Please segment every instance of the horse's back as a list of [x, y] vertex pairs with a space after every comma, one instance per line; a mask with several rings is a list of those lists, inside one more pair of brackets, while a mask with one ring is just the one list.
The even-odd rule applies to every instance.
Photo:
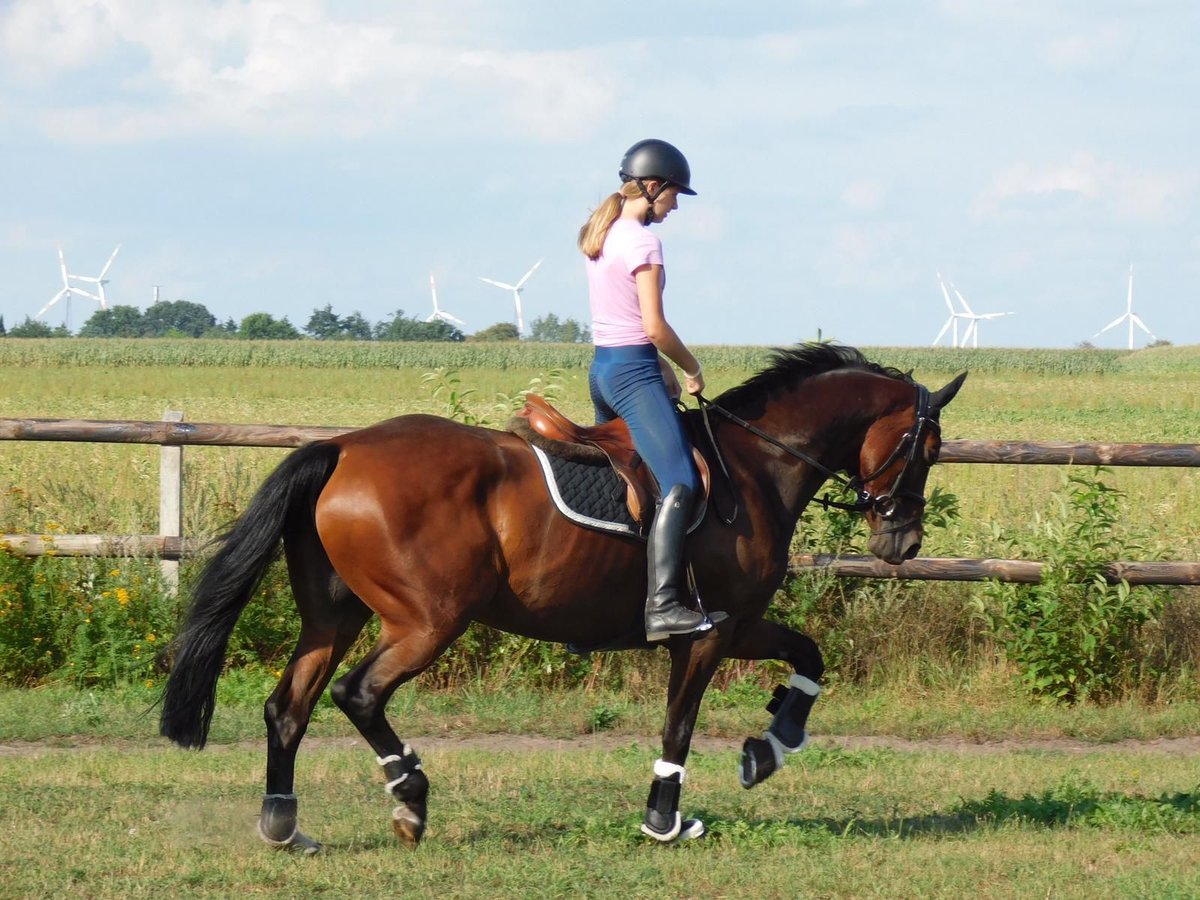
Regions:
[[405, 415], [331, 439], [340, 448], [340, 459], [318, 506], [340, 505], [342, 494], [356, 505], [382, 503], [395, 512], [433, 503], [439, 506], [457, 503], [459, 514], [469, 514], [473, 501], [499, 488], [505, 482], [536, 484], [537, 465], [527, 447], [511, 434], [464, 424], [432, 415]]

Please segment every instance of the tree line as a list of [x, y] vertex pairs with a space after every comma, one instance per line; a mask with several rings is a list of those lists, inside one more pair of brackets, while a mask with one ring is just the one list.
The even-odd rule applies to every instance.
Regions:
[[[265, 312], [252, 312], [239, 322], [230, 317], [222, 323], [202, 304], [185, 300], [155, 302], [144, 311], [130, 305], [118, 305], [94, 312], [80, 329], [77, 336], [91, 338], [206, 338], [260, 340], [295, 340], [300, 339], [374, 341], [517, 341], [519, 337], [516, 327], [508, 322], [498, 323], [469, 335], [450, 323], [442, 320], [429, 321], [406, 315], [402, 308], [380, 322], [370, 323], [358, 310], [346, 315], [335, 314], [330, 303], [313, 311], [303, 329], [299, 329], [285, 316], [278, 319]], [[591, 340], [590, 329], [571, 318], [561, 320], [551, 313], [533, 320], [527, 340], [552, 343], [585, 343]], [[0, 337], [24, 338], [72, 337], [66, 325], [52, 326], [27, 316], [22, 322], [8, 329], [0, 316]]]

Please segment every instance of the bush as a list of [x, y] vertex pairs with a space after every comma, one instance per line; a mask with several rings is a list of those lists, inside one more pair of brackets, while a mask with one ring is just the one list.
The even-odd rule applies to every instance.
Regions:
[[1165, 595], [1161, 589], [1108, 583], [1104, 575], [1105, 564], [1141, 548], [1136, 541], [1119, 541], [1117, 531], [1123, 494], [1101, 481], [1102, 468], [1090, 473], [1069, 472], [1064, 478], [1064, 491], [1054, 496], [1048, 512], [1037, 517], [1026, 533], [1011, 536], [1005, 541], [1012, 555], [1045, 561], [1041, 583], [1028, 585], [991, 582], [975, 611], [1018, 669], [1022, 685], [1031, 695], [1067, 704], [1086, 698], [1109, 700], [1132, 688], [1141, 672], [1141, 634], [1144, 625], [1161, 617]]
[[155, 562], [61, 559], [48, 556], [26, 559], [0, 552], [0, 681], [12, 684], [29, 684], [55, 677], [82, 686], [111, 686], [132, 681], [153, 680], [161, 666], [160, 655], [174, 632], [177, 604], [163, 588]]

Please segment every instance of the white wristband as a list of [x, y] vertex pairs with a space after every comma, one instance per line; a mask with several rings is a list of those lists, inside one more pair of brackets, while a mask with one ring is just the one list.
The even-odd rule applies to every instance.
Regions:
[[689, 379], [693, 380], [699, 378], [703, 371], [702, 365], [698, 365], [698, 367], [695, 373], [689, 373], [685, 371], [685, 376]]

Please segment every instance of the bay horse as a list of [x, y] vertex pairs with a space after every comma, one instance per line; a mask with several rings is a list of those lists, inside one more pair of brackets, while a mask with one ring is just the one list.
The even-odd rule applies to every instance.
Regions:
[[[267, 738], [266, 786], [258, 833], [268, 843], [312, 853], [320, 846], [298, 830], [293, 765], [313, 707], [371, 615], [380, 618], [380, 639], [362, 661], [332, 686], [332, 698], [374, 750], [394, 801], [392, 826], [401, 843], [414, 847], [424, 834], [429, 783], [416, 754], [390, 727], [384, 708], [395, 690], [430, 666], [475, 621], [535, 640], [591, 645], [618, 643], [640, 625], [648, 580], [644, 543], [579, 526], [556, 511], [531, 445], [514, 434], [427, 415], [406, 415], [295, 450], [268, 476], [241, 517], [228, 529], [196, 583], [163, 697], [160, 733], [183, 747], [201, 748], [206, 740], [229, 636], [282, 542], [301, 625], [297, 647], [265, 706]], [[891, 565], [916, 556], [923, 538], [924, 484], [941, 446], [939, 412], [959, 392], [965, 372], [934, 393], [898, 371], [871, 363], [853, 347], [818, 343], [775, 351], [768, 367], [710, 403], [707, 441], [697, 441], [708, 461], [721, 467], [708, 513], [687, 540], [694, 584], [715, 627], [664, 641], [670, 656], [666, 717], [643, 832], [662, 842], [702, 835], [703, 823], [679, 817], [679, 795], [700, 702], [722, 659], [783, 660], [795, 670], [788, 687], [777, 689], [771, 726], [743, 747], [741, 782], [747, 788], [759, 782], [806, 742], [805, 724], [824, 666], [814, 640], [762, 617], [788, 570], [789, 545], [802, 511], [830, 476], [850, 485], [871, 529], [869, 550]], [[714, 516], [714, 508], [734, 503], [737, 516]], [[684, 413], [695, 426], [701, 411]]]

